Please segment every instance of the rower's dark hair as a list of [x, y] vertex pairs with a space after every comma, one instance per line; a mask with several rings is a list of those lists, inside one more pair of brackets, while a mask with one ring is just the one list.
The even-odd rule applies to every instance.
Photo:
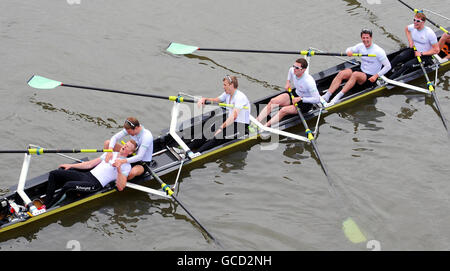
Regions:
[[135, 128], [140, 126], [140, 124], [139, 122], [136, 118], [132, 117], [128, 117], [125, 122], [123, 127], [126, 129], [132, 129], [134, 130]]
[[306, 69], [308, 67], [308, 63], [306, 59], [302, 58], [300, 58], [296, 60], [296, 63], [299, 63], [303, 69]]
[[363, 34], [369, 34], [371, 38], [372, 36], [372, 30], [365, 28], [363, 28], [360, 33], [361, 38]]

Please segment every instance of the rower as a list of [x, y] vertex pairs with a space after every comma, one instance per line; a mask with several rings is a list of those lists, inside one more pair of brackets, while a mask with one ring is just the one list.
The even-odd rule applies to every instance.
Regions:
[[[409, 48], [405, 50], [394, 58], [391, 62], [393, 68], [392, 73], [388, 78], [393, 79], [408, 71], [420, 68], [417, 57], [420, 57], [422, 61], [425, 65], [429, 65], [433, 63], [432, 56], [439, 53], [439, 45], [436, 34], [434, 33], [432, 29], [425, 25], [426, 20], [426, 16], [423, 11], [419, 11], [414, 15], [413, 24], [406, 26], [405, 33], [409, 44]], [[399, 67], [396, 66], [402, 63], [404, 64]]]
[[[120, 159], [117, 159], [114, 164], [115, 167], [120, 167], [121, 164], [128, 163], [132, 165], [131, 171], [124, 183], [120, 183], [118, 187], [121, 191], [125, 186], [127, 180], [130, 180], [137, 176], [144, 174], [150, 174], [140, 163], [144, 162], [151, 166], [153, 151], [153, 137], [151, 132], [139, 123], [137, 119], [133, 117], [130, 117], [126, 119], [122, 130], [110, 138], [112, 139], [104, 141], [104, 149], [111, 149], [117, 153], [121, 148], [123, 146], [117, 142], [123, 137], [129, 135], [133, 140], [137, 142], [137, 146], [138, 150], [136, 155], [132, 157]], [[108, 153], [105, 159], [107, 163], [112, 158], [112, 153]]]
[[[372, 31], [368, 29], [362, 29], [360, 35], [362, 42], [355, 45], [355, 46], [347, 48], [346, 52], [348, 56], [352, 56], [353, 53], [370, 54], [375, 54], [377, 57], [362, 57], [360, 66], [353, 70], [349, 68], [339, 72], [333, 80], [327, 92], [321, 98], [321, 102], [326, 106], [330, 106], [336, 103], [351, 89], [357, 84], [367, 88], [375, 86], [377, 79], [382, 76], [392, 68], [384, 50], [373, 42], [372, 37]], [[333, 93], [338, 89], [343, 80], [347, 80], [346, 84], [343, 86], [341, 91], [332, 99], [330, 103], [323, 103], [328, 102]]]
[[439, 56], [444, 59], [450, 59], [450, 34], [448, 33], [443, 33], [443, 34], [439, 40], [439, 50], [440, 48]]
[[248, 133], [250, 110], [250, 103], [246, 95], [238, 89], [238, 80], [236, 76], [231, 76], [227, 75], [222, 79], [224, 92], [219, 96], [215, 98], [201, 98], [198, 102], [198, 106], [204, 106], [205, 102], [209, 101], [217, 103], [224, 103], [233, 105], [233, 107], [227, 107], [227, 118], [217, 129], [213, 128], [215, 125], [210, 128], [214, 129], [213, 137], [208, 136], [212, 131], [203, 129], [203, 134], [201, 139], [195, 139], [189, 144], [189, 148], [194, 149], [200, 153], [216, 146], [243, 136]]
[[[119, 152], [114, 152], [109, 162], [106, 161], [107, 153], [95, 159], [79, 163], [71, 164], [61, 164], [59, 169], [51, 171], [48, 178], [48, 183], [45, 201], [46, 208], [49, 208], [60, 200], [67, 191], [76, 191], [82, 193], [92, 193], [97, 191], [104, 187], [111, 182], [115, 180], [119, 191], [121, 191], [120, 184], [126, 181], [127, 177], [131, 171], [131, 167], [130, 163], [123, 163], [116, 168], [113, 163], [119, 159], [124, 159], [135, 151], [137, 144], [134, 140], [130, 140], [126, 144], [122, 146]], [[61, 190], [55, 195], [57, 184], [62, 184]], [[80, 170], [91, 170], [89, 171], [78, 171]], [[77, 170], [68, 170], [70, 169], [79, 169]]]
[[297, 114], [297, 109], [295, 105], [296, 103], [304, 114], [305, 113], [312, 109], [313, 105], [319, 103], [320, 96], [314, 78], [307, 72], [308, 62], [303, 58], [298, 58], [288, 72], [287, 80], [285, 86], [285, 90], [291, 90], [291, 82], [295, 88], [295, 92], [292, 93], [294, 97], [291, 101], [291, 93], [283, 93], [271, 99], [258, 116], [257, 119], [260, 122], [270, 114], [274, 108], [281, 107], [277, 114], [270, 119], [265, 125], [268, 127], [279, 122], [285, 115]]

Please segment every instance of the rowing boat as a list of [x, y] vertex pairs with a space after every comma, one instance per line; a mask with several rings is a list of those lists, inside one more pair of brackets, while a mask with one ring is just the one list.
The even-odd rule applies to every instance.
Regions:
[[[214, 119], [222, 121], [227, 114], [222, 107], [215, 110], [206, 112], [181, 123], [172, 122], [170, 130], [164, 131], [154, 141], [154, 149], [152, 169], [157, 175], [162, 176], [180, 171], [183, 166], [193, 166], [206, 162], [209, 158], [248, 144], [256, 144], [262, 134], [251, 133], [242, 137], [214, 147], [197, 156], [192, 156], [179, 148], [190, 142], [190, 138], [194, 138], [195, 131], [202, 131], [206, 123], [212, 123]], [[108, 196], [117, 191], [113, 182], [94, 194], [68, 194], [64, 200], [41, 213], [34, 215], [26, 208], [17, 186], [10, 188], [11, 192], [3, 197], [0, 201], [0, 234], [12, 230], [97, 199]], [[324, 108], [320, 106], [316, 106], [310, 111], [304, 114], [305, 121], [312, 120], [323, 114], [328, 114], [336, 111], [347, 105], [392, 88], [396, 86], [403, 86], [408, 87], [407, 83], [424, 76], [421, 70], [415, 70], [392, 81], [380, 81], [374, 88], [361, 89], [356, 87], [347, 93], [339, 102], [332, 106]], [[352, 59], [313, 75], [321, 94], [325, 93], [333, 79], [339, 71], [349, 68], [356, 69], [360, 64], [357, 60]], [[23, 187], [23, 192], [31, 199], [38, 200], [45, 196], [46, 185], [49, 172], [27, 181]], [[290, 115], [281, 120], [275, 128], [281, 131], [286, 130], [301, 123], [298, 115]], [[280, 93], [277, 93], [257, 100], [252, 103], [252, 114], [256, 113], [274, 97]], [[427, 73], [447, 70], [450, 65], [450, 61], [433, 64], [425, 67]], [[150, 174], [135, 178], [129, 182], [129, 187], [145, 183], [153, 178]], [[165, 198], [165, 193], [160, 190], [148, 188], [148, 192]], [[172, 121], [178, 115], [176, 109], [180, 101], [174, 101], [174, 110], [172, 114]], [[25, 153], [25, 158], [23, 168], [29, 168], [29, 155]], [[405, 49], [401, 49], [388, 55], [390, 60]], [[437, 31], [438, 38], [443, 32]]]

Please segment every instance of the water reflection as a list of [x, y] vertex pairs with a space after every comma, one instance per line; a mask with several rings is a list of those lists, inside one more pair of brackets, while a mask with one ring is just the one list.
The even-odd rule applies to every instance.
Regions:
[[216, 162], [223, 173], [229, 173], [233, 171], [239, 171], [244, 170], [245, 166], [247, 165], [246, 161], [248, 154], [248, 150], [251, 148], [248, 148], [244, 151], [242, 150], [234, 152], [224, 156], [217, 159]]
[[361, 130], [365, 130], [378, 131], [385, 128], [377, 126], [377, 123], [383, 123], [380, 119], [386, 115], [385, 113], [376, 109], [375, 105], [376, 99], [372, 100], [354, 107], [351, 107], [342, 112], [336, 113], [341, 117], [353, 123], [353, 133], [356, 134]]
[[43, 109], [47, 111], [58, 112], [62, 112], [68, 115], [76, 118], [76, 120], [83, 120], [91, 123], [95, 123], [99, 127], [103, 126], [107, 128], [111, 128], [118, 129], [122, 128], [122, 126], [117, 124], [117, 123], [114, 119], [110, 118], [109, 118], [105, 120], [100, 117], [96, 117], [83, 113], [70, 111], [63, 108], [58, 108], [47, 102], [38, 101], [34, 98], [36, 97], [32, 97], [29, 99], [30, 103], [35, 104], [39, 106]]

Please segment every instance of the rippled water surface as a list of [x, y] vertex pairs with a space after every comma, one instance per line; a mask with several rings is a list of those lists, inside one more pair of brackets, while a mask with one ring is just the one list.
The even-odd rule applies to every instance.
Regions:
[[[373, 29], [375, 42], [389, 53], [407, 44], [403, 28], [412, 21], [413, 13], [397, 1], [334, 0], [276, 1], [205, 1], [142, 1], [57, 1], [43, 0], [26, 2], [6, 1], [0, 2], [0, 79], [0, 137], [4, 149], [24, 149], [29, 143], [51, 148], [101, 148], [103, 141], [118, 131], [126, 116], [135, 116], [156, 136], [169, 126], [171, 102], [63, 87], [52, 90], [34, 90], [25, 83], [34, 73], [67, 83], [163, 95], [175, 95], [180, 92], [201, 96], [215, 97], [222, 92], [221, 80], [225, 74], [238, 76], [241, 90], [252, 100], [280, 91], [285, 83], [287, 71], [297, 57], [292, 55], [198, 52], [188, 56], [174, 56], [164, 50], [171, 41], [204, 47], [273, 50], [303, 50], [311, 47], [331, 52], [340, 52], [359, 42], [359, 30], [364, 27]], [[393, 89], [340, 110], [321, 119], [317, 143], [336, 184], [338, 197], [334, 197], [311, 146], [285, 138], [271, 151], [267, 142], [250, 145], [182, 172], [177, 196], [216, 238], [220, 240], [226, 250], [368, 250], [367, 243], [353, 244], [343, 235], [342, 223], [348, 215], [355, 219], [369, 240], [378, 240], [382, 250], [450, 250], [450, 177], [450, 141], [430, 97], [401, 89]], [[0, 250], [65, 250], [69, 240], [77, 240], [83, 250], [215, 250], [220, 249], [206, 238], [195, 224], [177, 204], [136, 191], [127, 190], [66, 212], [2, 237], [0, 243]], [[18, 180], [24, 155], [3, 154], [0, 163], [0, 193], [4, 195]], [[29, 176], [33, 178], [69, 161], [53, 154], [32, 158]], [[450, 119], [449, 72], [438, 74], [437, 94], [446, 117]], [[424, 1], [408, 0], [411, 6], [450, 14], [448, 6], [437, 0]], [[310, 72], [316, 73], [343, 61], [332, 57], [312, 57]], [[450, 23], [432, 14], [433, 20], [447, 27]], [[297, 127], [289, 131], [302, 134], [305, 128]], [[413, 84], [427, 87], [422, 77]], [[165, 180], [170, 183], [176, 176], [170, 175]]]

